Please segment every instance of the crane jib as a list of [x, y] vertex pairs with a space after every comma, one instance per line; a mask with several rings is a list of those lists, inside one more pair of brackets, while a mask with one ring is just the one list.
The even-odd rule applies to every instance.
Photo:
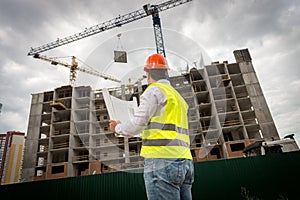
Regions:
[[[170, 0], [157, 5], [147, 6], [146, 4], [143, 8], [133, 12], [120, 16], [117, 17], [113, 19], [97, 25], [87, 28], [83, 31], [60, 39], [59, 37], [56, 41], [34, 48], [31, 48], [29, 52], [28, 51], [28, 56], [32, 56], [39, 53], [73, 42], [93, 35], [116, 27], [119, 27], [125, 24], [141, 19], [150, 15], [151, 14], [153, 14], [151, 10], [145, 10], [145, 6], [150, 7], [148, 8], [155, 7], [156, 8], [156, 12], [160, 12], [177, 6], [191, 1], [193, 0]], [[162, 45], [161, 47], [157, 47], [161, 52], [165, 51], [160, 49], [165, 47], [161, 44], [162, 41], [162, 36], [157, 36], [161, 39], [159, 40], [159, 44], [157, 44], [157, 40], [155, 45]], [[155, 30], [158, 27], [154, 27]]]

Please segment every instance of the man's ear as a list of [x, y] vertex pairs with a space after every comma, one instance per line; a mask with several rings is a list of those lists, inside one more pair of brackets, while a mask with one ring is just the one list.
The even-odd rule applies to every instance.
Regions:
[[150, 75], [150, 73], [146, 72], [147, 80], [149, 82], [151, 78]]

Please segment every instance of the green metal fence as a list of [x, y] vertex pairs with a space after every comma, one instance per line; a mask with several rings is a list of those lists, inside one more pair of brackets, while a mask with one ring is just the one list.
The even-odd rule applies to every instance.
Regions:
[[[300, 199], [300, 151], [294, 152], [284, 153], [244, 158], [239, 158], [195, 163], [195, 181], [193, 185], [193, 199], [209, 200], [214, 199], [268, 199], [272, 200], [281, 199]], [[17, 199], [20, 197], [25, 198], [44, 200], [48, 199], [55, 200], [53, 199], [73, 200], [78, 199], [87, 200], [102, 199], [106, 200], [117, 199], [135, 199], [139, 200], [146, 199], [145, 189], [142, 171], [133, 171], [141, 173], [115, 172], [97, 175], [93, 175], [52, 180], [29, 182], [0, 186], [0, 197], [4, 200]]]

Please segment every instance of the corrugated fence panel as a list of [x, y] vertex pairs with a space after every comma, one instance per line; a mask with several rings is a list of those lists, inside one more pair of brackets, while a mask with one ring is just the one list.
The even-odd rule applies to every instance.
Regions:
[[[300, 165], [300, 151], [245, 158], [239, 158], [195, 163], [195, 182], [193, 185], [193, 199], [209, 200], [214, 199], [268, 199], [272, 200], [281, 199], [289, 200], [296, 199], [300, 199], [299, 191]], [[100, 199], [109, 200], [120, 199], [141, 200], [146, 199], [145, 188], [143, 180], [143, 174], [141, 170], [129, 172], [116, 172], [103, 174], [52, 180], [30, 182], [0, 186], [0, 195], [2, 200], [18, 199], [19, 197], [43, 200], [49, 199], [54, 200], [54, 199], [73, 200], [77, 199], [88, 200]]]
[[195, 171], [195, 182], [193, 186], [193, 193], [194, 199], [208, 200], [211, 199], [266, 199], [274, 200], [281, 199], [289, 200], [294, 199], [300, 200], [300, 189], [299, 185], [300, 175], [300, 151], [296, 152], [292, 152], [279, 154], [273, 154], [265, 156], [261, 156], [244, 158], [238, 158], [219, 161], [211, 161], [200, 163], [195, 163], [196, 170]]

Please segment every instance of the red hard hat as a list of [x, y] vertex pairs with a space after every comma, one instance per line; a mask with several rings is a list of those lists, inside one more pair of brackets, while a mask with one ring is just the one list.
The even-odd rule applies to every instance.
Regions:
[[153, 55], [149, 56], [144, 67], [144, 71], [150, 70], [153, 69], [168, 69], [166, 70], [170, 69], [168, 65], [167, 61], [163, 55], [159, 54], [151, 54]]

